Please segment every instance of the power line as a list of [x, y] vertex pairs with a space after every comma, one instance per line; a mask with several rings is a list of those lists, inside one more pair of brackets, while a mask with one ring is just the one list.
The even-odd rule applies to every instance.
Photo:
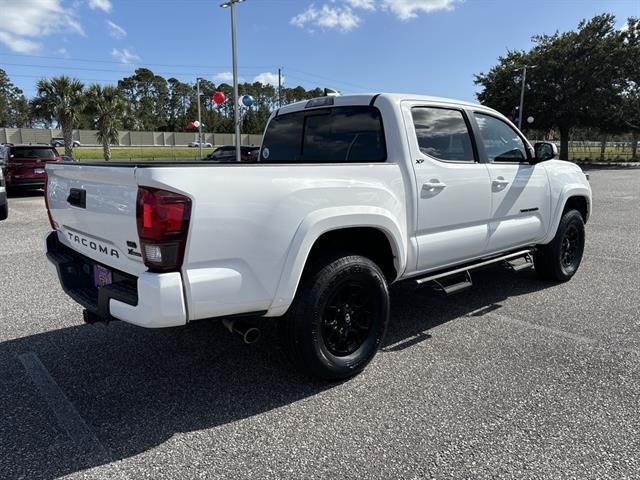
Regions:
[[[40, 68], [63, 70], [86, 71], [126, 74], [126, 71], [122, 70], [97, 68], [80, 67], [36, 64], [12, 63], [7, 63], [5, 62], [0, 65], [19, 67]], [[209, 75], [213, 76], [219, 74], [219, 71], [201, 72], [173, 72], [157, 71], [152, 73], [169, 76], [180, 75], [193, 75], [202, 76]], [[146, 68], [141, 65], [137, 66], [134, 64], [121, 64], [130, 68]], [[251, 70], [249, 68], [243, 69], [243, 71]]]
[[[109, 60], [101, 60], [81, 58], [63, 57], [57, 57], [38, 55], [0, 53], [1, 56], [35, 58], [56, 61], [69, 61], [87, 63], [100, 63], [107, 64], [128, 65], [119, 61]], [[175, 68], [212, 68], [229, 69], [231, 65], [200, 65], [178, 64], [169, 64], [144, 62], [145, 65], [150, 66], [155, 66]], [[248, 65], [243, 68], [251, 69], [276, 68], [278, 66], [270, 65]]]
[[[79, 78], [84, 81], [113, 82], [119, 80], [132, 73], [125, 70], [65, 66], [34, 64], [16, 63], [4, 63], [3, 66], [8, 66], [30, 68], [79, 71], [90, 72], [110, 73], [119, 75], [120, 78], [115, 79], [109, 78], [93, 79]], [[296, 79], [303, 82], [321, 85], [328, 83], [342, 85], [360, 90], [374, 90], [364, 86], [296, 69], [287, 67], [287, 71], [300, 72], [300, 74], [287, 74], [284, 78]], [[173, 72], [155, 71], [153, 74], [186, 78], [191, 78], [195, 76], [215, 76], [221, 72]], [[47, 75], [38, 76], [19, 74], [11, 74], [11, 76], [29, 78], [40, 78]], [[242, 71], [249, 73], [243, 67]]]

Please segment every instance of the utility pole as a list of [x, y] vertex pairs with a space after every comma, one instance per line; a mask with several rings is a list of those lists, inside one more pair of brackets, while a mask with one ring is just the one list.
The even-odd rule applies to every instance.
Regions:
[[525, 88], [526, 80], [527, 66], [525, 65], [523, 69], [523, 73], [521, 93], [519, 111], [518, 129], [522, 130], [523, 111], [524, 105]]
[[281, 94], [282, 88], [282, 70], [280, 67], [278, 70], [278, 96], [279, 108], [282, 107], [282, 92]]
[[200, 157], [201, 160], [203, 158], [202, 145], [202, 132], [201, 109], [201, 101], [200, 96], [201, 98], [200, 83], [200, 79], [198, 76], [197, 81], [197, 95], [198, 117], [198, 123], [199, 123], [198, 127], [199, 133], [198, 138]]
[[232, 51], [233, 70], [234, 92], [234, 113], [235, 133], [236, 155], [236, 161], [241, 163], [241, 138], [240, 133], [239, 104], [238, 68], [237, 61], [236, 8], [236, 4], [244, 2], [244, 0], [230, 0], [220, 5], [223, 8], [230, 8], [231, 14]]
[[523, 76], [522, 80], [521, 93], [519, 109], [519, 113], [518, 128], [522, 129], [524, 110], [524, 103], [525, 91], [526, 83], [527, 69], [533, 69], [539, 67], [536, 65], [524, 65], [523, 69]]

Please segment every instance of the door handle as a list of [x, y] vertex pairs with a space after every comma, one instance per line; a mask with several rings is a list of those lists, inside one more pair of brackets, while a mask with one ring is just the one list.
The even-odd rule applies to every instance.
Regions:
[[446, 184], [438, 181], [436, 180], [432, 180], [434, 181], [430, 181], [423, 184], [423, 189], [433, 190], [436, 189], [442, 189], [446, 188]]
[[497, 187], [502, 187], [507, 186], [510, 182], [502, 177], [499, 177], [491, 183]]

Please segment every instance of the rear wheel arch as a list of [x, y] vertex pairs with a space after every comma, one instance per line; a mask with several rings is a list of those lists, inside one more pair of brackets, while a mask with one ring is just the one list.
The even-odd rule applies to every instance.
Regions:
[[375, 227], [345, 227], [327, 231], [318, 237], [314, 243], [308, 255], [305, 265], [305, 270], [324, 258], [337, 252], [347, 252], [348, 254], [359, 255], [369, 259], [375, 263], [383, 273], [388, 283], [394, 282], [398, 275], [398, 271], [396, 263], [396, 253], [389, 238], [385, 232]]
[[[302, 222], [290, 246], [272, 304], [266, 316], [270, 317], [284, 315], [293, 300], [299, 288], [303, 275], [314, 261], [321, 258], [326, 251], [327, 256], [336, 251], [371, 257], [383, 272], [389, 284], [401, 276], [406, 266], [407, 258], [405, 237], [399, 226], [388, 212], [371, 213], [369, 208], [366, 214], [356, 211], [347, 213], [343, 210], [334, 212], [316, 212]], [[348, 237], [350, 242], [344, 243], [338, 241]], [[328, 246], [334, 246], [337, 248], [323, 248]]]

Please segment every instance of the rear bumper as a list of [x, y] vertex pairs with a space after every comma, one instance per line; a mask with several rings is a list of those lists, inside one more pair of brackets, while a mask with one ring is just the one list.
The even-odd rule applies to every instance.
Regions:
[[185, 325], [187, 318], [181, 275], [177, 272], [158, 274], [145, 272], [136, 277], [112, 269], [113, 284], [103, 287], [95, 287], [93, 279], [93, 268], [97, 262], [74, 251], [60, 242], [56, 232], [50, 232], [45, 238], [47, 259], [58, 277], [64, 292], [89, 311], [106, 321], [116, 319], [147, 328], [161, 328]]
[[7, 187], [14, 188], [20, 188], [18, 187], [27, 188], [43, 188], [45, 184], [44, 178], [23, 178], [9, 177], [6, 179]]

